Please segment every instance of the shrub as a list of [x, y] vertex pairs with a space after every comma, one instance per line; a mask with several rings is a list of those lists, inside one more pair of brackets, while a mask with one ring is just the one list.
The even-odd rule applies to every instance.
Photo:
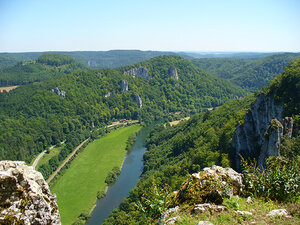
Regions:
[[110, 185], [114, 184], [118, 176], [120, 175], [121, 171], [119, 167], [114, 167], [111, 172], [109, 172], [105, 180], [105, 183], [109, 185]]
[[255, 196], [268, 198], [273, 200], [277, 200], [282, 202], [295, 201], [300, 195], [299, 189], [300, 185], [300, 180], [299, 167], [295, 161], [285, 161], [277, 157], [271, 157], [267, 160], [267, 164], [265, 169], [261, 171], [256, 165], [255, 161], [253, 162], [249, 162], [242, 159], [242, 172], [244, 176], [244, 182], [246, 194], [252, 194]]

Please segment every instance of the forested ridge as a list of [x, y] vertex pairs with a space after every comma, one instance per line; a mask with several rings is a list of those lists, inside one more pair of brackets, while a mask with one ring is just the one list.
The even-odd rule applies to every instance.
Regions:
[[[118, 69], [107, 69], [80, 71], [63, 75], [44, 81], [22, 86], [8, 93], [1, 93], [0, 98], [0, 159], [23, 160], [30, 161], [33, 157], [46, 148], [65, 140], [70, 149], [78, 144], [88, 136], [91, 135], [90, 130], [103, 127], [110, 121], [123, 118], [128, 119], [136, 119], [148, 123], [156, 119], [180, 112], [182, 115], [195, 113], [204, 108], [218, 106], [233, 98], [244, 96], [245, 92], [240, 88], [227, 81], [212, 77], [205, 72], [179, 56], [162, 56], [132, 66]], [[147, 68], [151, 80], [146, 80], [141, 77], [134, 77], [130, 75], [125, 75], [124, 71], [141, 66]], [[41, 57], [39, 62], [55, 65], [64, 64], [64, 56], [59, 63], [56, 57]], [[179, 80], [168, 76], [170, 67], [175, 67], [178, 72]], [[122, 91], [120, 84], [121, 80], [127, 80], [129, 91]], [[140, 109], [134, 99], [138, 93], [144, 105]], [[98, 136], [97, 131], [91, 134]], [[110, 97], [106, 96], [110, 92]]]
[[[86, 66], [93, 68], [117, 68], [148, 60], [151, 58], [162, 55], [171, 55], [175, 54], [174, 52], [154, 51], [127, 50], [126, 50], [113, 50], [109, 51], [83, 51], [61, 52], [37, 52], [15, 53], [0, 53], [0, 68], [7, 68], [15, 65], [20, 62], [25, 61], [37, 60], [39, 56], [46, 53], [61, 54], [69, 56], [84, 64]], [[183, 56], [190, 58], [184, 53], [179, 54]]]
[[248, 91], [252, 92], [260, 89], [265, 86], [277, 75], [283, 72], [283, 68], [288, 65], [290, 61], [300, 56], [300, 53], [281, 53], [261, 58], [251, 59], [226, 58], [196, 59], [190, 60], [196, 65], [203, 69], [212, 75], [223, 78], [227, 79], [240, 86]]
[[50, 79], [54, 77], [57, 77], [64, 74], [68, 74], [72, 72], [80, 70], [87, 69], [82, 63], [78, 63], [74, 58], [60, 54], [52, 53], [45, 53], [37, 58], [37, 60], [19, 62], [15, 65], [11, 67], [0, 69], [0, 86], [22, 85], [26, 84]]
[[[242, 99], [231, 101], [212, 111], [203, 112], [195, 115], [189, 120], [174, 127], [158, 125], [153, 129], [147, 141], [147, 150], [144, 155], [144, 162], [145, 166], [143, 172], [137, 185], [130, 193], [129, 197], [123, 200], [119, 207], [112, 212], [109, 218], [103, 224], [156, 224], [157, 220], [164, 211], [169, 207], [173, 207], [176, 205], [168, 205], [173, 191], [177, 191], [190, 174], [201, 171], [204, 167], [215, 165], [219, 165], [226, 167], [233, 165], [234, 157], [234, 150], [231, 143], [237, 126], [243, 123], [246, 113], [250, 108], [256, 98], [253, 94]], [[247, 166], [250, 183], [248, 187], [251, 193], [258, 192], [253, 196], [274, 196], [270, 197], [274, 200], [287, 201], [292, 201], [289, 190], [283, 188], [291, 188], [292, 192], [297, 194], [297, 185], [299, 185], [299, 176], [294, 177], [295, 173], [299, 168], [294, 166], [295, 160], [299, 166], [300, 158], [300, 151], [299, 153], [300, 139], [299, 131], [300, 125], [300, 112], [299, 103], [300, 91], [299, 87], [300, 81], [300, 57], [291, 64], [267, 87], [262, 90], [265, 94], [272, 96], [277, 101], [284, 102], [284, 108], [285, 116], [292, 116], [294, 122], [293, 135], [290, 139], [286, 139], [281, 144], [280, 149], [281, 159], [284, 163], [276, 162], [273, 166], [274, 173], [271, 169], [265, 172], [273, 174], [270, 178], [261, 178], [265, 174]], [[287, 186], [287, 180], [294, 182], [296, 186]], [[269, 185], [271, 189], [265, 190], [267, 182], [275, 182]], [[188, 209], [188, 205], [184, 205], [179, 208]], [[300, 197], [293, 194], [294, 200]], [[287, 172], [290, 167], [292, 172]], [[280, 175], [282, 171], [282, 178]]]

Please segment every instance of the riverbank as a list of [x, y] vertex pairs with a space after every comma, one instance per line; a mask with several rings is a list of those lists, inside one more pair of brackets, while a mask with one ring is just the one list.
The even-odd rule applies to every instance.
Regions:
[[113, 167], [120, 167], [124, 160], [126, 153], [126, 143], [130, 135], [141, 129], [141, 125], [134, 125], [132, 126], [124, 127], [117, 130], [113, 131], [106, 136], [91, 143], [81, 152], [77, 156], [72, 163], [70, 167], [57, 181], [51, 189], [52, 193], [56, 193], [62, 221], [62, 224], [70, 224], [76, 220], [81, 214], [88, 214], [96, 202], [97, 194], [99, 191], [104, 190], [106, 186], [105, 181], [107, 174], [111, 171]]

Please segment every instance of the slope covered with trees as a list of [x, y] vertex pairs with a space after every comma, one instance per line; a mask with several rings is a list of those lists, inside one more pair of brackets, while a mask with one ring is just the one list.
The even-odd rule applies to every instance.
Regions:
[[[246, 113], [250, 108], [255, 99], [253, 94], [243, 99], [232, 101], [210, 112], [209, 111], [194, 115], [191, 119], [174, 127], [158, 125], [153, 129], [147, 142], [147, 150], [144, 156], [145, 166], [141, 177], [136, 187], [131, 192], [128, 198], [123, 200], [119, 207], [113, 211], [104, 224], [155, 224], [162, 213], [169, 207], [168, 196], [172, 196], [172, 192], [179, 190], [182, 184], [187, 178], [188, 174], [198, 172], [205, 167], [215, 165], [227, 167], [233, 164], [235, 154], [231, 144], [237, 125], [242, 124]], [[290, 166], [300, 162], [300, 154], [299, 149], [300, 139], [299, 131], [300, 125], [299, 121], [300, 111], [299, 105], [300, 65], [300, 58], [286, 68], [284, 73], [279, 76], [265, 90], [267, 95], [272, 95], [276, 101], [284, 101], [284, 112], [293, 117], [295, 122], [293, 136], [290, 140], [285, 140], [281, 147], [281, 156], [284, 157], [283, 164], [276, 162], [272, 168], [268, 168], [267, 172], [271, 177], [264, 177], [254, 167], [246, 167], [247, 182], [246, 186], [248, 193], [280, 201], [293, 201], [299, 197], [299, 191], [296, 197], [299, 177], [295, 171], [299, 171], [299, 167], [291, 166], [292, 168], [289, 173]], [[275, 194], [281, 192], [280, 198]], [[179, 208], [188, 209], [186, 205]], [[291, 183], [287, 186], [288, 179]], [[291, 199], [290, 193], [294, 193]], [[271, 189], [265, 190], [266, 187]]]
[[[157, 56], [166, 55], [171, 55], [175, 52], [153, 51], [127, 50], [112, 50], [110, 51], [83, 51], [61, 52], [51, 52], [65, 55], [69, 56], [89, 67], [96, 68], [116, 68], [133, 64], [139, 62], [145, 61]], [[6, 68], [11, 67], [23, 61], [28, 61], [37, 60], [39, 56], [45, 53], [41, 52], [27, 52], [25, 53], [0, 53], [0, 68]], [[180, 55], [189, 58], [191, 58], [184, 53], [180, 53]]]
[[[212, 77], [186, 60], [178, 56], [164, 56], [154, 58], [146, 62], [120, 69], [106, 69], [91, 71], [81, 71], [63, 75], [46, 81], [33, 83], [16, 89], [8, 93], [1, 93], [0, 98], [0, 159], [25, 160], [30, 161], [37, 153], [50, 146], [65, 140], [70, 149], [86, 137], [90, 135], [90, 131], [96, 127], [102, 127], [110, 121], [123, 118], [130, 119], [138, 119], [147, 123], [159, 118], [177, 113], [190, 114], [198, 112], [204, 108], [218, 106], [231, 99], [244, 95], [243, 90], [227, 81]], [[149, 80], [124, 74], [124, 72], [141, 66], [147, 68], [150, 78]], [[176, 67], [179, 79], [170, 78], [169, 71], [170, 67]], [[126, 80], [128, 84], [128, 91], [121, 90], [121, 80]], [[135, 101], [136, 94], [142, 99], [142, 106], [140, 109]], [[41, 62], [45, 63], [45, 59], [41, 58]]]
[[36, 60], [19, 62], [14, 67], [5, 68], [0, 70], [0, 86], [22, 85], [34, 82], [50, 79], [64, 74], [68, 74], [74, 71], [82, 70], [87, 68], [83, 64], [79, 63], [74, 59], [70, 57], [61, 54], [51, 53], [46, 53], [42, 55]]
[[196, 65], [210, 73], [212, 75], [223, 78], [227, 79], [247, 90], [251, 92], [258, 90], [267, 85], [274, 77], [282, 72], [284, 67], [287, 66], [290, 61], [300, 56], [300, 53], [282, 53], [261, 58], [253, 59], [222, 58], [204, 59], [192, 59], [192, 62]]

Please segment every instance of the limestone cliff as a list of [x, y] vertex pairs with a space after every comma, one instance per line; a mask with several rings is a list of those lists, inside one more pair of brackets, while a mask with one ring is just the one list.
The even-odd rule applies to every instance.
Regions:
[[121, 86], [122, 91], [128, 91], [128, 82], [125, 80], [121, 80], [120, 86]]
[[32, 166], [27, 166], [25, 162], [17, 161], [0, 161], [0, 224], [49, 224], [54, 225], [61, 224], [60, 217], [56, 200], [56, 196], [50, 193], [49, 187], [40, 172], [35, 171]]
[[256, 158], [258, 161], [258, 166], [262, 168], [265, 163], [265, 159], [271, 156], [278, 156], [280, 153], [280, 145], [282, 136], [286, 133], [291, 135], [293, 123], [292, 119], [288, 117], [283, 119], [283, 112], [284, 108], [282, 103], [278, 102], [275, 102], [273, 97], [260, 94], [252, 105], [251, 108], [246, 115], [244, 123], [238, 126], [232, 141], [232, 145], [235, 150], [235, 169], [240, 169], [240, 155], [247, 158]]
[[138, 107], [138, 108], [142, 108], [142, 100], [138, 94], [135, 94], [134, 97], [134, 103], [136, 103]]
[[169, 70], [169, 76], [170, 78], [174, 78], [174, 79], [178, 80], [179, 78], [177, 71], [175, 67], [170, 67]]
[[147, 69], [144, 67], [140, 67], [138, 68], [134, 68], [130, 70], [124, 72], [125, 75], [130, 75], [134, 77], [141, 77], [146, 80], [150, 80], [150, 76]]

